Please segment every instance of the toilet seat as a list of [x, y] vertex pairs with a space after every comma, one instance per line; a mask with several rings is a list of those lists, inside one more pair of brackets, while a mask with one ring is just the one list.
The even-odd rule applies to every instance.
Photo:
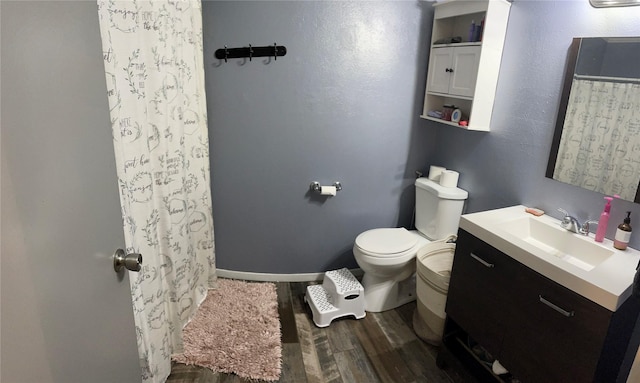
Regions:
[[412, 256], [417, 253], [418, 248], [429, 242], [428, 240], [415, 232], [411, 232], [403, 228], [380, 228], [366, 231], [360, 234], [355, 241], [355, 245], [360, 252], [365, 256], [379, 259], [381, 261], [402, 258], [408, 255]]

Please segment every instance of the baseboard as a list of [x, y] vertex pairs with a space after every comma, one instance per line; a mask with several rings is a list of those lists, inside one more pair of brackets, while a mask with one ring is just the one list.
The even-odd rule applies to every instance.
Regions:
[[[261, 273], [237, 271], [221, 269], [217, 269], [217, 276], [223, 278], [236, 279], [252, 281], [279, 282], [299, 282], [322, 281], [324, 277], [324, 272], [320, 273], [308, 273], [286, 274]], [[350, 270], [353, 275], [360, 278], [364, 273], [360, 268], [350, 269]]]

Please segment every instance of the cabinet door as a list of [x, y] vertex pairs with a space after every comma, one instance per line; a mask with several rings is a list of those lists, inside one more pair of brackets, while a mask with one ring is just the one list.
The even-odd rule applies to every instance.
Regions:
[[474, 339], [495, 356], [500, 353], [505, 324], [508, 318], [504, 310], [512, 304], [508, 294], [511, 289], [509, 279], [513, 273], [513, 269], [517, 262], [463, 230], [459, 230], [446, 307], [446, 313]]
[[475, 89], [480, 53], [480, 46], [466, 46], [454, 48], [451, 66], [452, 70], [450, 80], [449, 93], [453, 95], [473, 97]]
[[521, 265], [518, 275], [520, 280], [513, 284], [518, 293], [518, 299], [513, 302], [513, 316], [505, 335], [500, 359], [501, 363], [522, 381], [541, 382], [593, 382], [598, 361], [603, 347], [612, 313], [602, 307]]
[[451, 64], [453, 55], [453, 48], [442, 47], [444, 48], [432, 48], [430, 55], [430, 62], [429, 66], [427, 88], [429, 92], [442, 93], [449, 93], [449, 86], [451, 75], [450, 71], [452, 68]]

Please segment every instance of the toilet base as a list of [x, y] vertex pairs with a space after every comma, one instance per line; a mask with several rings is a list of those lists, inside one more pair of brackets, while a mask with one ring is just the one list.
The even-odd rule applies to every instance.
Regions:
[[416, 281], [415, 274], [401, 281], [396, 281], [385, 279], [383, 280], [372, 276], [365, 272], [362, 282], [364, 288], [365, 304], [365, 311], [370, 312], [380, 312], [390, 310], [415, 300], [416, 298]]

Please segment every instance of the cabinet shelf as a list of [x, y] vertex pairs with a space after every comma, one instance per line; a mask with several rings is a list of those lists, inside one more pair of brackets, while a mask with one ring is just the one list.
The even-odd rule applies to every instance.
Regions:
[[424, 115], [420, 115], [420, 117], [424, 119], [438, 122], [443, 124], [457, 127], [461, 128], [465, 128], [467, 127], [461, 126], [458, 123], [445, 120], [437, 118]]
[[[448, 123], [468, 130], [489, 131], [507, 25], [511, 3], [506, 0], [448, 0], [434, 4], [434, 18], [429, 63], [422, 115], [423, 119], [431, 110], [442, 110], [443, 105], [455, 103], [462, 113], [462, 120], [469, 121], [466, 127], [455, 124]], [[483, 28], [481, 41], [463, 41], [459, 43], [437, 44], [435, 42], [459, 36], [466, 40], [472, 23], [476, 25], [482, 22]], [[433, 119], [432, 121], [447, 124], [445, 120]]]
[[485, 364], [485, 362], [480, 359], [464, 342], [461, 338], [457, 337], [455, 339], [458, 344], [462, 347], [462, 349], [472, 357], [478, 365], [479, 365], [486, 371], [487, 375], [491, 376], [498, 383], [504, 383], [504, 380], [499, 376], [493, 373], [492, 369]]
[[452, 99], [469, 100], [473, 100], [473, 97], [471, 96], [466, 96], [456, 95], [441, 93], [437, 92], [427, 91], [426, 93], [430, 95], [445, 97], [454, 98]]
[[481, 46], [482, 42], [480, 41], [478, 42], [462, 42], [458, 43], [440, 44], [434, 44], [433, 43], [432, 48], [453, 47], [466, 46]]
[[513, 382], [511, 374], [502, 376], [494, 374], [491, 367], [477, 356], [473, 351], [470, 344], [478, 344], [461, 328], [453, 320], [447, 320], [443, 338], [443, 342], [438, 354], [436, 363], [441, 368], [447, 368], [447, 364], [451, 363], [451, 358], [455, 358], [464, 369], [468, 373], [480, 382], [501, 383]]

